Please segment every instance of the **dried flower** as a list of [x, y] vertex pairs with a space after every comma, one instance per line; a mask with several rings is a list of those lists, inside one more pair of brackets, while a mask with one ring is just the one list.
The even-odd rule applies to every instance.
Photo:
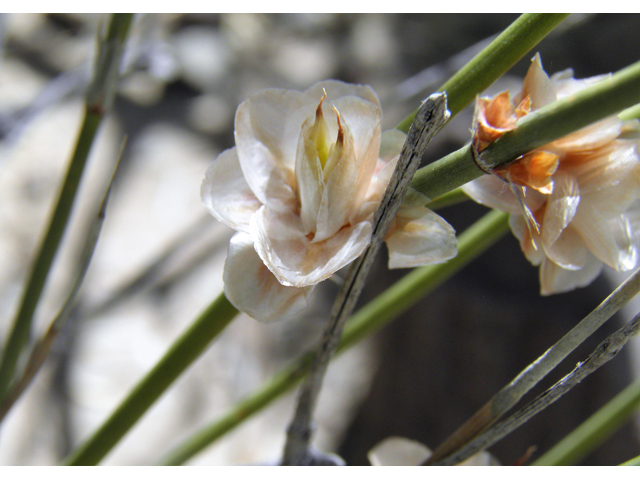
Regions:
[[[381, 135], [381, 111], [378, 98], [370, 87], [330, 80], [316, 84], [303, 92], [274, 89], [263, 90], [251, 96], [238, 107], [235, 122], [236, 147], [225, 151], [208, 167], [201, 189], [203, 203], [214, 217], [238, 231], [231, 240], [224, 271], [225, 293], [233, 305], [258, 320], [269, 322], [294, 314], [305, 307], [313, 287], [358, 257], [370, 242], [373, 214], [383, 195], [404, 141], [404, 134], [395, 130]], [[428, 200], [414, 191], [403, 204], [387, 237], [390, 268], [409, 267], [442, 261], [456, 255], [455, 232], [443, 219], [424, 207]]]
[[[529, 261], [540, 266], [541, 293], [545, 295], [568, 291], [588, 284], [596, 278], [605, 264], [619, 271], [628, 271], [636, 266], [638, 254], [637, 228], [631, 220], [638, 217], [639, 203], [634, 203], [640, 196], [640, 143], [637, 138], [625, 138], [630, 131], [639, 129], [638, 120], [623, 123], [618, 117], [612, 116], [539, 148], [516, 161], [464, 186], [464, 191], [476, 201], [510, 213], [510, 225]], [[573, 79], [571, 70], [560, 72], [549, 78], [542, 68], [540, 57], [536, 55], [524, 80], [522, 92], [511, 101], [506, 91], [491, 99], [478, 99], [474, 124], [474, 148], [480, 151], [505, 132], [514, 129], [519, 118], [552, 102], [572, 94], [607, 77], [601, 76], [580, 80]]]

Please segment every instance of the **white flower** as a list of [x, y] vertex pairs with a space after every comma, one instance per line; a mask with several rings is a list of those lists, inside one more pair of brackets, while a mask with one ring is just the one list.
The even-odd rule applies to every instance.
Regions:
[[[418, 466], [423, 464], [432, 454], [431, 450], [422, 443], [402, 437], [394, 437], [386, 438], [375, 445], [367, 454], [369, 460], [372, 466]], [[499, 466], [497, 459], [487, 452], [481, 451], [459, 464], [457, 466]]]
[[[381, 136], [381, 108], [377, 97], [370, 87], [329, 80], [315, 85], [303, 92], [275, 89], [262, 90], [251, 96], [238, 107], [235, 122], [236, 147], [225, 151], [208, 167], [201, 189], [202, 202], [214, 217], [238, 231], [231, 240], [224, 272], [225, 294], [233, 305], [256, 319], [267, 322], [290, 316], [305, 307], [313, 287], [358, 257], [370, 242], [373, 215], [388, 183], [404, 140], [404, 134], [396, 130]], [[401, 209], [387, 237], [391, 268], [408, 267], [443, 261], [456, 255], [455, 232], [443, 219], [424, 207], [428, 200], [413, 191]]]
[[[545, 295], [567, 291], [589, 284], [598, 276], [604, 264], [619, 271], [627, 271], [635, 267], [638, 259], [638, 241], [633, 219], [637, 218], [640, 204], [633, 204], [640, 196], [640, 143], [637, 138], [624, 138], [626, 134], [640, 126], [637, 121], [623, 123], [618, 117], [612, 116], [539, 148], [508, 166], [494, 170], [494, 175], [485, 176], [464, 186], [464, 191], [476, 201], [510, 213], [510, 225], [529, 261], [540, 266], [541, 293]], [[536, 54], [523, 84], [523, 91], [510, 102], [507, 91], [491, 99], [478, 99], [474, 127], [474, 145], [480, 151], [504, 132], [515, 128], [517, 119], [556, 100], [567, 96], [607, 77], [603, 76], [580, 80], [574, 79], [570, 70], [559, 73], [549, 78], [542, 68], [540, 58]]]

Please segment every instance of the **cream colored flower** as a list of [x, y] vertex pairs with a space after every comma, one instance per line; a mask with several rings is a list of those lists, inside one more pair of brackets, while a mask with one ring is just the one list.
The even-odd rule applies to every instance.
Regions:
[[[421, 443], [402, 437], [388, 437], [377, 444], [369, 451], [367, 455], [372, 466], [417, 466], [421, 465], [430, 457], [432, 453], [430, 449]], [[499, 466], [497, 459], [487, 452], [481, 451], [456, 466]]]
[[[586, 285], [596, 278], [605, 264], [619, 271], [627, 271], [635, 267], [638, 259], [637, 229], [632, 220], [638, 217], [636, 200], [640, 198], [640, 143], [637, 138], [625, 138], [626, 134], [640, 126], [637, 121], [623, 123], [618, 117], [612, 116], [546, 145], [504, 168], [493, 170], [494, 175], [487, 175], [464, 186], [464, 191], [476, 201], [510, 213], [510, 225], [529, 261], [540, 266], [541, 293], [545, 295], [567, 291]], [[603, 76], [580, 80], [573, 79], [571, 70], [561, 72], [549, 78], [542, 68], [540, 57], [536, 54], [524, 81], [522, 92], [511, 102], [506, 92], [491, 99], [478, 99], [474, 126], [474, 145], [480, 151], [503, 133], [514, 128], [518, 118], [607, 77]]]
[[[201, 189], [202, 202], [214, 217], [238, 231], [231, 240], [224, 272], [225, 293], [233, 305], [258, 320], [269, 322], [291, 315], [304, 308], [313, 287], [358, 257], [370, 242], [373, 214], [383, 195], [404, 141], [404, 134], [394, 131], [381, 135], [381, 108], [377, 97], [370, 87], [330, 80], [316, 84], [303, 92], [274, 89], [263, 90], [251, 96], [238, 107], [235, 122], [236, 147], [225, 151], [208, 167]], [[387, 237], [391, 268], [410, 267], [443, 261], [456, 255], [455, 232], [443, 219], [424, 207], [428, 199], [413, 191], [401, 209]]]

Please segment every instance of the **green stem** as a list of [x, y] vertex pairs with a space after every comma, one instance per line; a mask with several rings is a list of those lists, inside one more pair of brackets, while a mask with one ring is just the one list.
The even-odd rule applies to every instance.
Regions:
[[620, 466], [640, 466], [640, 456], [637, 456], [621, 464]]
[[[458, 255], [446, 263], [414, 269], [399, 281], [357, 312], [346, 325], [338, 351], [342, 352], [367, 336], [378, 330], [402, 313], [482, 253], [504, 235], [508, 229], [508, 214], [497, 211], [492, 211], [459, 236]], [[313, 353], [308, 351], [289, 367], [281, 371], [256, 392], [240, 402], [225, 415], [197, 432], [161, 459], [160, 463], [164, 465], [177, 465], [182, 464], [248, 418], [291, 389], [304, 377], [310, 364]]]
[[640, 379], [626, 388], [572, 432], [532, 464], [537, 466], [544, 465], [552, 466], [559, 465], [575, 465], [601, 444], [626, 422], [637, 409], [640, 404]]
[[461, 188], [455, 188], [457, 189], [448, 192], [435, 199], [426, 205], [430, 209], [434, 211], [447, 207], [459, 204], [471, 199], [465, 194]]
[[[610, 78], [548, 105], [525, 116], [518, 122], [515, 130], [506, 133], [480, 153], [483, 161], [490, 169], [507, 163], [528, 152], [569, 134], [637, 103], [640, 99], [640, 62], [636, 62], [616, 73]], [[434, 199], [485, 174], [474, 162], [470, 144], [418, 170], [412, 181], [411, 186], [428, 197]]]
[[20, 308], [14, 321], [12, 330], [4, 349], [0, 371], [0, 399], [4, 398], [14, 377], [17, 362], [20, 355], [30, 340], [33, 316], [62, 236], [65, 230], [78, 186], [94, 137], [101, 121], [101, 117], [85, 110], [85, 115], [74, 153], [54, 212], [45, 237], [40, 247], [39, 253], [32, 268], [22, 299]]
[[33, 380], [49, 354], [53, 342], [69, 317], [91, 261], [100, 233], [106, 213], [106, 208], [115, 176], [119, 166], [122, 153], [122, 148], [119, 158], [104, 195], [99, 209], [84, 237], [83, 246], [78, 261], [78, 267], [75, 273], [75, 280], [64, 304], [49, 326], [48, 330], [34, 346], [31, 351], [22, 375], [12, 384], [5, 397], [0, 404], [0, 423]]
[[626, 121], [636, 119], [640, 119], [640, 103], [632, 107], [628, 108], [619, 114], [619, 117], [624, 121]]
[[[448, 97], [448, 107], [453, 117], [474, 100], [475, 96], [483, 91], [507, 71], [569, 15], [555, 13], [553, 14], [523, 14], [505, 30], [492, 42], [436, 91], [441, 92], [446, 92]], [[396, 128], [402, 131], [407, 132], [418, 109], [403, 120]]]
[[[2, 355], [2, 362], [0, 366], [0, 401], [4, 398], [14, 378], [18, 359], [30, 340], [33, 317], [52, 264], [68, 222], [70, 214], [91, 147], [103, 117], [109, 106], [91, 102], [88, 93], [83, 122], [58, 200], [47, 230], [32, 268], [22, 297], [20, 306]], [[98, 64], [96, 72], [100, 71], [101, 65], [106, 64], [108, 68], [117, 69], [120, 63], [122, 50], [131, 21], [132, 14], [113, 14], [106, 42], [117, 41], [118, 47], [110, 55], [104, 56]], [[116, 89], [112, 75], [111, 81], [103, 85], [103, 90]], [[98, 92], [100, 91], [90, 87], [90, 91]]]
[[339, 351], [349, 347], [363, 338], [379, 329], [401, 314], [484, 252], [505, 234], [509, 230], [508, 221], [509, 215], [504, 212], [492, 210], [462, 233], [458, 239], [458, 255], [445, 263], [426, 266], [414, 269], [399, 281], [357, 312], [346, 326]]
[[96, 465], [118, 442], [177, 378], [181, 374], [197, 359], [224, 328], [228, 325], [238, 312], [222, 293], [218, 298], [208, 306], [190, 327], [176, 341], [156, 365], [134, 388], [126, 398], [96, 432], [70, 455], [63, 463], [67, 465]]
[[419, 169], [414, 176], [411, 183], [411, 187], [422, 193], [430, 199], [436, 199], [453, 190], [485, 174], [475, 163], [471, 154], [470, 144], [444, 157], [439, 160]]

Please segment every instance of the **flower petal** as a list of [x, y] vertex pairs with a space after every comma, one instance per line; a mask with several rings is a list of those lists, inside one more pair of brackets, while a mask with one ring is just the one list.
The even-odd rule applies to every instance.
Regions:
[[248, 232], [250, 218], [262, 205], [253, 193], [245, 179], [239, 163], [236, 148], [232, 148], [222, 152], [216, 160], [207, 168], [205, 176], [201, 186], [201, 199], [207, 209], [216, 219], [237, 230]]
[[380, 146], [379, 159], [384, 162], [388, 162], [400, 154], [406, 140], [406, 133], [396, 129], [392, 129], [383, 132], [381, 136], [381, 142]]
[[304, 233], [300, 218], [292, 212], [279, 212], [263, 207], [252, 218], [251, 230], [257, 253], [282, 284], [300, 287], [312, 285], [324, 280], [359, 256], [370, 242], [371, 232], [371, 221], [364, 221], [352, 226], [346, 226], [330, 238], [314, 244]]
[[430, 449], [424, 445], [416, 441], [401, 437], [388, 437], [375, 445], [367, 454], [367, 456], [372, 466], [420, 466], [432, 453]]
[[574, 71], [570, 68], [563, 71], [558, 72], [552, 75], [551, 79], [554, 84], [555, 91], [558, 99], [564, 98], [588, 87], [594, 85], [612, 77], [612, 73], [608, 73], [582, 79], [573, 79]]
[[561, 138], [541, 148], [546, 148], [567, 153], [571, 153], [588, 152], [596, 149], [614, 140], [619, 136], [623, 122], [616, 116], [612, 116], [583, 128]]
[[381, 127], [382, 113], [379, 105], [354, 96], [347, 96], [336, 99], [332, 104], [339, 112], [344, 123], [348, 125], [354, 139], [355, 152], [358, 164], [366, 164], [373, 171], [379, 156], [381, 137]]
[[[462, 187], [463, 191], [470, 197], [477, 202], [498, 210], [517, 215], [522, 214], [521, 207], [512, 191], [510, 189], [508, 183], [492, 175], [486, 175], [466, 184]], [[537, 211], [545, 203], [545, 196], [532, 189], [526, 189], [525, 202], [528, 208], [533, 212]]]
[[[334, 103], [339, 112], [353, 139], [353, 156], [345, 156], [342, 161], [351, 163], [348, 165], [343, 165], [342, 173], [334, 169], [326, 180], [327, 184], [325, 195], [329, 199], [343, 188], [348, 188], [352, 207], [347, 209], [347, 217], [351, 223], [355, 223], [355, 219], [359, 212], [359, 207], [364, 200], [378, 161], [381, 139], [381, 125], [382, 113], [378, 105], [360, 99], [356, 97], [344, 97], [339, 99]], [[350, 175], [349, 179], [340, 177], [344, 175]]]
[[519, 102], [527, 96], [531, 97], [531, 110], [537, 110], [556, 100], [556, 94], [554, 84], [547, 75], [542, 66], [540, 56], [537, 52], [532, 61], [532, 63], [524, 79], [521, 95], [517, 96], [515, 101]]
[[638, 254], [638, 249], [629, 219], [624, 214], [611, 218], [607, 218], [603, 216], [601, 211], [590, 204], [582, 203], [575, 216], [572, 225], [576, 230], [589, 250], [601, 261], [618, 271], [628, 271], [636, 266]]
[[572, 175], [559, 172], [554, 177], [554, 189], [547, 201], [542, 224], [542, 239], [545, 246], [552, 245], [558, 238], [562, 232], [569, 224], [573, 218], [580, 202], [580, 190], [577, 179]]
[[232, 237], [229, 246], [228, 254], [224, 269], [224, 291], [228, 299], [237, 309], [262, 322], [269, 323], [292, 316], [304, 309], [313, 290], [314, 286], [299, 288], [282, 285], [264, 264], [254, 249], [252, 237], [247, 234], [240, 232]]
[[587, 258], [590, 254], [580, 237], [573, 228], [570, 227], [563, 230], [561, 235], [551, 244], [543, 244], [545, 253], [549, 259], [561, 267], [568, 270], [579, 270], [585, 266]]
[[295, 186], [294, 167], [295, 155], [301, 126], [306, 118], [312, 116], [317, 104], [309, 103], [303, 93], [295, 91], [275, 89], [266, 89], [253, 94], [238, 107], [235, 120], [235, 137], [239, 160], [246, 179], [257, 198], [264, 204], [270, 204], [272, 208], [286, 208], [278, 206], [283, 203], [289, 205], [295, 198], [293, 187]]
[[519, 240], [522, 250], [526, 257], [533, 266], [539, 266], [545, 257], [542, 249], [537, 247], [540, 243], [540, 235], [528, 228], [525, 218], [522, 214], [511, 214], [509, 218], [509, 224], [513, 234]]
[[395, 219], [395, 224], [391, 233], [387, 236], [386, 241], [389, 252], [389, 268], [408, 268], [443, 262], [457, 255], [457, 242], [454, 229], [441, 217], [424, 206], [415, 206], [409, 207], [401, 206]]
[[[571, 165], [571, 173], [577, 176], [582, 194], [590, 194], [594, 192], [602, 191], [603, 195], [602, 201], [609, 198], [624, 211], [634, 198], [638, 198], [638, 186], [640, 186], [640, 159], [638, 143], [633, 141], [617, 140], [580, 159], [579, 163]], [[620, 185], [624, 183], [630, 183], [627, 185]]]
[[335, 145], [334, 150], [339, 151], [337, 161], [328, 175], [322, 194], [322, 198], [319, 205], [314, 242], [320, 242], [332, 236], [347, 223], [352, 208], [360, 204], [354, 198], [360, 188], [364, 188], [359, 183], [359, 165], [356, 156], [354, 138], [347, 124], [343, 119], [343, 140], [340, 146]]
[[[336, 155], [330, 162], [334, 165], [329, 172], [325, 171], [326, 176], [324, 187], [319, 186], [315, 178], [320, 176], [315, 174], [308, 182], [316, 182], [311, 188], [304, 184], [300, 185], [301, 193], [305, 189], [311, 193], [307, 196], [302, 194], [302, 217], [306, 229], [315, 233], [314, 242], [322, 241], [330, 237], [347, 223], [356, 223], [355, 218], [359, 212], [376, 166], [381, 136], [380, 126], [381, 112], [378, 105], [354, 96], [337, 98], [333, 105], [339, 111], [341, 128], [341, 142], [334, 145], [331, 156]], [[305, 129], [310, 127], [303, 127], [298, 149], [296, 165], [306, 164], [313, 165], [314, 159], [306, 159], [309, 149], [300, 147], [305, 143], [307, 134]], [[335, 127], [338, 137], [337, 120], [327, 121], [331, 133]], [[311, 219], [317, 207], [317, 216], [314, 230]], [[295, 171], [299, 179], [304, 173]], [[317, 201], [320, 194], [322, 195], [319, 205]]]
[[568, 270], [561, 267], [556, 264], [549, 259], [545, 259], [541, 265], [539, 273], [541, 289], [540, 294], [546, 296], [551, 294], [567, 292], [590, 284], [600, 273], [603, 266], [602, 262], [588, 252], [584, 268], [577, 270]]
[[314, 117], [310, 117], [303, 124], [298, 144], [296, 155], [296, 189], [299, 196], [300, 206], [300, 215], [304, 229], [305, 234], [316, 232], [316, 227], [318, 214], [322, 200], [325, 182], [322, 165], [316, 150], [308, 145], [312, 140], [310, 137], [310, 132], [313, 127]]
[[337, 80], [326, 80], [317, 83], [307, 89], [304, 93], [308, 100], [306, 101], [315, 101], [316, 106], [319, 98], [323, 96], [324, 90], [328, 93], [326, 101], [329, 106], [337, 99], [341, 97], [352, 96], [358, 97], [380, 107], [379, 99], [373, 89], [367, 85], [353, 84], [348, 83]]

